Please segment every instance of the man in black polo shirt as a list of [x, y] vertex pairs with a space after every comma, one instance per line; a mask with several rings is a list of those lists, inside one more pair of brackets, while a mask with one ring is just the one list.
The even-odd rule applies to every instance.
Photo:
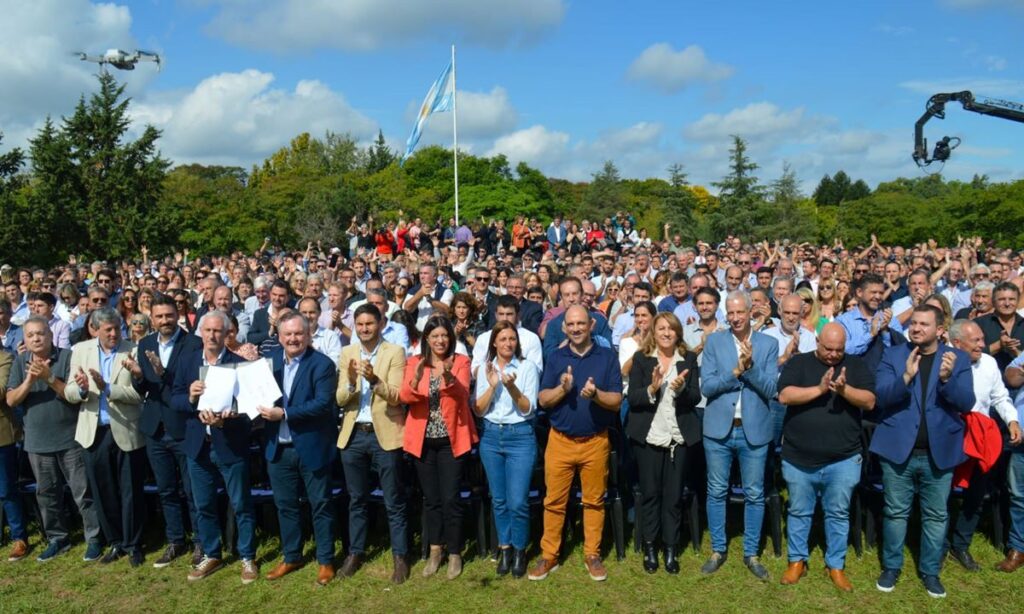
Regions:
[[541, 542], [542, 557], [529, 573], [530, 580], [542, 580], [557, 568], [567, 501], [574, 474], [579, 470], [582, 489], [585, 564], [591, 578], [596, 581], [606, 580], [606, 573], [599, 554], [604, 521], [604, 494], [606, 487], [610, 446], [607, 430], [615, 423], [622, 399], [622, 379], [616, 354], [610, 349], [595, 344], [590, 336], [595, 322], [588, 310], [580, 305], [572, 305], [565, 311], [562, 329], [569, 343], [557, 349], [546, 359], [538, 397], [539, 405], [548, 412], [551, 428], [545, 455], [545, 473], [544, 530]]
[[1000, 371], [1003, 372], [1012, 360], [1018, 356], [1024, 348], [1024, 319], [1016, 312], [1020, 293], [1019, 287], [1009, 282], [1002, 282], [993, 289], [993, 300], [994, 312], [980, 317], [975, 320], [984, 333], [987, 353], [995, 357]]
[[845, 354], [846, 336], [842, 325], [830, 322], [822, 329], [815, 352], [795, 355], [785, 364], [778, 381], [779, 401], [787, 407], [783, 432], [783, 476], [787, 483], [790, 497], [787, 533], [789, 567], [780, 580], [782, 584], [796, 584], [807, 572], [808, 538], [817, 497], [821, 495], [825, 524], [825, 561], [830, 579], [840, 590], [849, 591], [853, 589], [844, 572], [849, 524], [848, 514], [850, 497], [861, 475], [860, 412], [873, 410], [875, 404], [874, 377], [859, 357]]

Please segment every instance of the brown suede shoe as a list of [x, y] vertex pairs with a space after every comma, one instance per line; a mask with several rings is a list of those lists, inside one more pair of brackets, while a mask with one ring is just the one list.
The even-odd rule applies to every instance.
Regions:
[[996, 569], [1001, 572], [1012, 573], [1024, 565], [1024, 553], [1011, 548], [1007, 553], [1006, 558], [996, 565]]
[[320, 565], [319, 568], [317, 580], [318, 585], [325, 586], [331, 582], [335, 575], [335, 570], [332, 564], [325, 565]]
[[9, 562], [21, 561], [28, 553], [28, 543], [24, 540], [15, 540], [7, 560]]
[[297, 570], [303, 565], [297, 564], [282, 562], [276, 566], [273, 570], [266, 574], [266, 579], [269, 581], [277, 580], [290, 573]]
[[607, 578], [607, 572], [599, 556], [595, 555], [589, 555], [585, 557], [585, 566], [591, 579], [595, 581], [605, 581]]
[[801, 579], [807, 575], [807, 566], [805, 561], [795, 561], [789, 563], [787, 568], [780, 580], [781, 585], [796, 585]]
[[557, 560], [550, 560], [543, 557], [539, 559], [534, 568], [529, 571], [528, 576], [529, 580], [538, 581], [546, 579], [548, 575], [559, 567]]
[[393, 573], [391, 577], [391, 582], [397, 585], [404, 583], [409, 577], [410, 573], [410, 569], [405, 557], [398, 555], [393, 555]]
[[826, 568], [826, 574], [835, 586], [837, 588], [845, 592], [853, 592], [853, 586], [845, 574], [844, 569], [832, 569]]
[[223, 561], [219, 559], [215, 559], [204, 556], [199, 563], [188, 573], [188, 581], [195, 581], [202, 580], [223, 567]]

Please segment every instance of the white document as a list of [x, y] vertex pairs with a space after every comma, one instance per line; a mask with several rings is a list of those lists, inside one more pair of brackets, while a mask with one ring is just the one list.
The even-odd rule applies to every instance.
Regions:
[[270, 361], [265, 358], [251, 362], [238, 365], [235, 370], [237, 375], [237, 385], [236, 394], [238, 405], [238, 411], [254, 419], [260, 415], [257, 406], [272, 407], [276, 401], [283, 396], [274, 376]]
[[217, 366], [212, 366], [207, 369], [204, 381], [205, 389], [198, 402], [197, 406], [200, 411], [207, 410], [219, 413], [231, 409], [237, 386], [235, 369]]

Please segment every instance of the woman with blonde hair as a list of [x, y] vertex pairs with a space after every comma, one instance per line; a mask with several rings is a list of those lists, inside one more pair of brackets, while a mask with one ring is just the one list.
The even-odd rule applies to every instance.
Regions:
[[802, 300], [804, 304], [801, 322], [802, 326], [813, 333], [817, 334], [820, 329], [828, 321], [822, 321], [819, 303], [814, 292], [811, 288], [805, 286], [798, 289], [796, 293]]
[[702, 420], [697, 410], [701, 397], [697, 356], [686, 348], [681, 324], [673, 313], [663, 311], [654, 317], [649, 331], [633, 358], [629, 373], [629, 418], [626, 429], [639, 469], [640, 503], [638, 515], [643, 543], [643, 568], [649, 574], [658, 570], [658, 539], [664, 548], [665, 570], [671, 574], [679, 573], [678, 546], [682, 514], [682, 490], [686, 475], [688, 451], [702, 440]]

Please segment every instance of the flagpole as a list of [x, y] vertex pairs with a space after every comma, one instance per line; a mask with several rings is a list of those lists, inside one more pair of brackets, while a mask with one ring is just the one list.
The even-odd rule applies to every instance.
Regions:
[[452, 101], [453, 135], [454, 177], [454, 212], [456, 224], [459, 225], [459, 195], [458, 172], [458, 159], [457, 154], [458, 150], [457, 131], [456, 73], [455, 54], [455, 45], [453, 44], [451, 48], [452, 74]]

